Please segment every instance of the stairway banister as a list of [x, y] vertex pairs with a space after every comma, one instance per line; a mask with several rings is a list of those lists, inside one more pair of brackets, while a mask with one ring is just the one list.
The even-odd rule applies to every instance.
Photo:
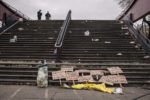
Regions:
[[71, 16], [71, 11], [70, 9], [67, 15], [66, 20], [64, 21], [60, 31], [58, 35], [57, 39], [55, 43], [55, 49], [56, 47], [55, 52], [55, 53], [57, 57], [56, 59], [58, 60], [60, 56], [61, 51], [64, 40], [65, 36], [66, 36], [66, 32], [68, 28], [69, 22], [70, 24]]
[[150, 54], [150, 40], [145, 36], [143, 35], [145, 34], [141, 33], [138, 29], [134, 29], [137, 27], [133, 24], [133, 22], [128, 16], [127, 19], [125, 22], [129, 29], [129, 32], [133, 35], [136, 40], [137, 41], [141, 44], [144, 49]]
[[7, 31], [20, 22], [18, 19], [17, 21], [16, 21], [9, 26], [5, 29], [3, 30], [2, 28], [0, 31], [0, 36]]

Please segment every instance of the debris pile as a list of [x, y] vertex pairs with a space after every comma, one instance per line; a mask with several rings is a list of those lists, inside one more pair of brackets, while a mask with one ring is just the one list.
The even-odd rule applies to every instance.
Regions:
[[[64, 66], [60, 69], [62, 70], [52, 72], [52, 76], [53, 80], [58, 80], [60, 81], [60, 85], [62, 85], [62, 84], [61, 80], [64, 79], [67, 81], [72, 81], [73, 85], [71, 86], [67, 86], [65, 83], [65, 87], [67, 87], [68, 89], [68, 87], [76, 89], [94, 89], [109, 93], [114, 93], [116, 92], [117, 94], [116, 90], [119, 91], [117, 90], [121, 91], [123, 87], [122, 84], [126, 84], [128, 83], [125, 76], [119, 74], [123, 74], [123, 72], [120, 67], [116, 66], [117, 67], [109, 67], [105, 70], [83, 70], [85, 69], [79, 70], [75, 70], [73, 69], [77, 66]], [[120, 86], [120, 88], [107, 88], [105, 84], [112, 85], [119, 84]], [[77, 83], [79, 84], [76, 84]]]

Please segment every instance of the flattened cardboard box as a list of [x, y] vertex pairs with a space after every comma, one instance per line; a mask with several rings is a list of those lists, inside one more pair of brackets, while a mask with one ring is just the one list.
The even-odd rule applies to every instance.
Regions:
[[109, 67], [111, 68], [107, 68], [110, 73], [114, 75], [114, 74], [118, 74], [123, 73], [123, 72], [120, 67]]
[[74, 72], [81, 73], [90, 73], [90, 70], [86, 70], [82, 69], [83, 70], [77, 70]]
[[79, 76], [78, 81], [79, 82], [88, 82], [92, 80], [93, 82], [93, 79], [91, 75], [87, 75], [89, 76]]
[[67, 72], [66, 75], [66, 80], [70, 81], [77, 80], [78, 80], [79, 75], [77, 74], [79, 73], [73, 72]]
[[64, 66], [64, 65], [61, 67], [61, 71], [69, 72], [73, 72], [73, 71], [75, 67], [76, 66]]
[[93, 75], [99, 75], [103, 76], [104, 74], [104, 70], [90, 70], [90, 74]]
[[53, 80], [62, 79], [66, 78], [66, 73], [63, 71], [54, 71], [53, 70], [52, 75]]
[[122, 83], [127, 84], [128, 83], [125, 76], [121, 75], [110, 75], [106, 76], [102, 76], [100, 80], [100, 82], [101, 82], [108, 83], [106, 82], [111, 83], [118, 84]]

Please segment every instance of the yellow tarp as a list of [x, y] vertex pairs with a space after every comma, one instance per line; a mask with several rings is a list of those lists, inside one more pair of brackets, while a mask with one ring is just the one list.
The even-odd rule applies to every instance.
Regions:
[[92, 89], [97, 90], [108, 93], [113, 93], [115, 90], [115, 88], [107, 88], [105, 84], [106, 83], [101, 83], [103, 84], [79, 84], [71, 86], [73, 89]]

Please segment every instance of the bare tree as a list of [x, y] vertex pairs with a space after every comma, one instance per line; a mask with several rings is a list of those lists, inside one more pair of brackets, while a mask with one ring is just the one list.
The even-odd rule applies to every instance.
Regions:
[[129, 6], [134, 0], [116, 0], [118, 3], [123, 9]]

